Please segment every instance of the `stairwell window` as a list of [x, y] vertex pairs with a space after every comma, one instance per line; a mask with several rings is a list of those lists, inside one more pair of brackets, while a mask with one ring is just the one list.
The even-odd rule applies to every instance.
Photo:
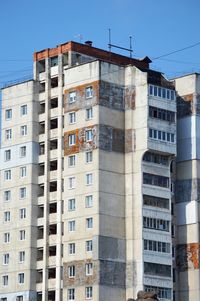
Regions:
[[86, 142], [92, 141], [93, 139], [93, 134], [92, 130], [86, 130], [85, 132], [85, 136]]
[[5, 120], [11, 120], [12, 118], [12, 109], [6, 109], [5, 112]]
[[75, 145], [76, 141], [76, 135], [74, 134], [70, 134], [68, 137], [68, 142], [69, 146]]
[[22, 117], [23, 116], [27, 115], [27, 105], [23, 105], [20, 107], [20, 111]]
[[94, 97], [93, 96], [93, 87], [91, 86], [87, 87], [86, 86], [85, 93], [86, 99]]
[[26, 146], [22, 146], [21, 148], [20, 146], [20, 157], [23, 158], [21, 157], [26, 157]]
[[11, 129], [7, 129], [6, 131], [5, 129], [5, 139], [7, 140], [11, 140], [12, 138], [12, 130]]
[[74, 103], [75, 102], [77, 98], [76, 91], [73, 91], [69, 92], [69, 99], [68, 97], [69, 103]]

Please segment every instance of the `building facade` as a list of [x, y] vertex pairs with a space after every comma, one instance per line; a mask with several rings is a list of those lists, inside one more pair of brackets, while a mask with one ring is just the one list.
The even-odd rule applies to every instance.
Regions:
[[141, 60], [133, 59], [72, 41], [54, 48], [34, 53], [34, 76], [32, 80], [3, 88], [2, 108], [1, 183], [0, 233], [2, 240], [0, 247], [0, 256], [2, 263], [0, 270], [0, 297], [1, 301], [56, 300], [112, 300], [122, 301], [136, 296], [138, 290], [158, 290], [161, 300], [172, 300], [176, 288], [173, 275], [175, 266], [173, 246], [176, 242], [174, 236], [175, 171], [176, 141], [176, 96], [174, 84], [166, 80], [161, 73], [149, 69], [150, 61], [147, 57]]

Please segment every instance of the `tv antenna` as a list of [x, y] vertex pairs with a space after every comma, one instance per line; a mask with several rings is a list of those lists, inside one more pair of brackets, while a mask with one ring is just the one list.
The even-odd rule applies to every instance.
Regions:
[[108, 31], [109, 35], [109, 42], [108, 44], [109, 52], [111, 52], [112, 47], [124, 50], [129, 52], [130, 58], [132, 58], [133, 49], [132, 48], [132, 36], [129, 36], [129, 48], [122, 47], [117, 45], [112, 44], [111, 41], [111, 30], [109, 27]]

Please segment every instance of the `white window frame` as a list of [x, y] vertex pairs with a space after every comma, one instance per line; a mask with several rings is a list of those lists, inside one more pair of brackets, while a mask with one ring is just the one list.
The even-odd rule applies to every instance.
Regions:
[[74, 167], [76, 164], [76, 155], [72, 155], [68, 156], [68, 167]]
[[87, 240], [86, 243], [86, 252], [92, 252], [93, 250], [93, 240]]
[[8, 275], [2, 275], [2, 285], [5, 286], [3, 287], [8, 286], [8, 282], [9, 278], [8, 280]]
[[92, 229], [93, 227], [93, 218], [92, 217], [88, 217], [87, 219], [86, 217], [86, 229]]
[[26, 217], [26, 208], [20, 208], [19, 211], [19, 218], [21, 219], [25, 219]]
[[4, 191], [4, 201], [7, 202], [11, 200], [11, 190], [8, 190]]
[[93, 107], [89, 107], [91, 108], [87, 108], [86, 111], [86, 120], [91, 120], [93, 117]]
[[5, 253], [4, 255], [3, 253], [3, 265], [8, 265], [9, 263], [10, 256], [9, 253]]
[[89, 195], [85, 196], [85, 208], [89, 208], [93, 207], [93, 195]]
[[26, 157], [27, 151], [26, 146], [22, 146], [21, 148], [20, 146], [20, 157], [22, 158]]
[[68, 200], [68, 211], [75, 211], [76, 209], [76, 199], [75, 198], [71, 198], [69, 199]]
[[68, 246], [68, 254], [71, 255], [75, 255], [76, 251], [76, 248], [75, 243], [69, 243]]
[[11, 150], [9, 149], [7, 150], [5, 150], [4, 155], [4, 160], [6, 161], [10, 161], [11, 159]]
[[85, 98], [88, 99], [93, 97], [93, 87], [91, 86], [89, 86], [85, 88]]
[[27, 169], [26, 166], [22, 166], [21, 168], [20, 166], [20, 178], [22, 178], [26, 177], [27, 173]]
[[25, 105], [21, 105], [20, 110], [20, 115], [23, 116], [27, 115], [28, 111], [28, 108], [26, 104]]
[[86, 287], [85, 290], [85, 299], [92, 299], [93, 297], [93, 288], [91, 285], [90, 287]]
[[25, 274], [23, 273], [18, 273], [18, 283], [20, 284], [24, 284], [25, 282]]
[[68, 267], [68, 277], [70, 278], [74, 278], [75, 276], [75, 265], [71, 265], [69, 266]]
[[69, 134], [68, 139], [68, 145], [71, 146], [75, 145], [76, 143], [76, 134]]
[[9, 169], [10, 170], [5, 170], [4, 173], [4, 180], [6, 181], [11, 180], [11, 170]]
[[21, 136], [27, 136], [27, 125], [22, 125], [20, 128], [20, 132]]
[[6, 129], [5, 132], [5, 140], [11, 140], [12, 138], [12, 129]]
[[73, 103], [76, 102], [77, 96], [77, 95], [76, 91], [70, 91], [69, 94], [69, 98], [68, 96], [69, 103]]
[[89, 142], [93, 140], [93, 133], [92, 129], [89, 129], [85, 131], [85, 141], [88, 142]]
[[10, 222], [11, 218], [11, 216], [10, 211], [5, 211], [4, 214], [4, 221], [6, 222]]
[[19, 263], [23, 263], [25, 260], [25, 251], [19, 251]]
[[85, 274], [86, 276], [90, 276], [93, 275], [93, 263], [89, 262], [90, 263], [86, 263], [85, 266]]
[[68, 291], [68, 301], [74, 301], [75, 299], [75, 288], [69, 288]]
[[71, 220], [69, 221], [68, 222], [68, 232], [75, 232], [76, 224], [75, 225], [75, 220]]
[[27, 194], [27, 192], [26, 187], [20, 187], [19, 191], [19, 195], [20, 199], [22, 199], [26, 198]]
[[76, 180], [75, 176], [71, 176], [73, 177], [69, 177], [68, 180], [68, 189], [75, 189], [76, 184]]
[[68, 120], [69, 124], [75, 124], [76, 122], [76, 112], [72, 111], [74, 112], [69, 112], [68, 115]]
[[87, 173], [86, 176], [86, 185], [88, 186], [93, 184], [93, 173]]
[[4, 235], [4, 243], [9, 243], [10, 241], [10, 232], [5, 232]]
[[12, 109], [6, 109], [5, 112], [5, 120], [11, 120], [12, 118]]
[[20, 230], [19, 233], [19, 240], [22, 241], [26, 239], [26, 234], [25, 230]]
[[93, 162], [93, 151], [86, 151], [85, 156], [85, 162], [88, 164]]

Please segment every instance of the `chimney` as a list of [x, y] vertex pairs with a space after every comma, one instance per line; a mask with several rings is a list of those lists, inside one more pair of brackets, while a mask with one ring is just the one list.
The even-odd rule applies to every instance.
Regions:
[[88, 40], [89, 41], [85, 41], [85, 45], [87, 45], [91, 47], [92, 47], [92, 41]]

